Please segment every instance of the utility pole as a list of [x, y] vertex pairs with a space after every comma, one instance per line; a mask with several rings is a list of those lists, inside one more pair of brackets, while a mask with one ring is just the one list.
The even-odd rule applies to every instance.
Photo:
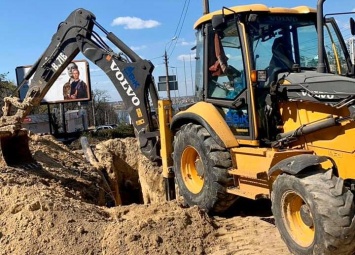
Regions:
[[165, 50], [164, 59], [166, 71], [166, 87], [168, 100], [171, 100], [170, 92], [169, 81], [168, 64], [168, 60], [166, 48]]
[[[186, 87], [187, 88], [187, 84], [186, 75], [185, 60], [185, 58], [183, 58], [184, 67], [184, 71], [185, 85], [185, 89]], [[186, 89], [186, 90], [187, 90], [187, 89]]]
[[[171, 70], [173, 76], [175, 76], [175, 80], [173, 82], [174, 94], [175, 99], [176, 97], [176, 90], [177, 92], [178, 98], [180, 98], [180, 95], [178, 87], [178, 76], [177, 67], [170, 66]], [[175, 68], [175, 73], [174, 71]]]
[[67, 133], [66, 122], [65, 117], [65, 113], [64, 104], [62, 103], [60, 103], [60, 109], [61, 113], [62, 123], [63, 130], [65, 134]]
[[[194, 95], [194, 89], [195, 91], [194, 85], [193, 74], [192, 70], [192, 66], [191, 53], [190, 54], [190, 65], [191, 79], [192, 95]], [[187, 94], [186, 95], [187, 97]]]
[[171, 100], [170, 92], [169, 81], [168, 64], [167, 47], [167, 46], [170, 42], [170, 46], [173, 40], [174, 41], [178, 39], [175, 35], [172, 39], [167, 42], [165, 46], [164, 59], [166, 71], [166, 87], [168, 100]]
[[350, 43], [349, 47], [350, 45], [350, 55], [352, 63], [353, 64], [355, 64], [355, 37], [351, 37], [353, 38], [350, 38], [349, 45]]
[[96, 127], [96, 122], [95, 107], [95, 95], [93, 95], [92, 100], [92, 108], [93, 122], [93, 126]]

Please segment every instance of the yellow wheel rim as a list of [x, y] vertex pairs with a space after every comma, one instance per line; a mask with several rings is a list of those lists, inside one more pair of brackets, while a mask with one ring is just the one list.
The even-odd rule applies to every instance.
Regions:
[[195, 148], [194, 148], [190, 146], [186, 147], [182, 154], [181, 163], [181, 174], [184, 182], [187, 188], [190, 192], [195, 194], [199, 193], [202, 189], [204, 184], [204, 171], [202, 161], [198, 153]]
[[288, 232], [291, 236], [294, 241], [299, 245], [303, 247], [307, 247], [311, 245], [314, 240], [315, 234], [314, 223], [313, 218], [308, 205], [303, 199], [300, 195], [293, 191], [289, 191], [283, 194], [282, 201], [282, 217], [285, 223]]

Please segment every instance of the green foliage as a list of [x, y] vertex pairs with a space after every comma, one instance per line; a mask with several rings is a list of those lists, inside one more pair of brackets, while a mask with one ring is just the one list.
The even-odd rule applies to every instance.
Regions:
[[7, 79], [7, 74], [0, 74], [0, 97], [3, 98], [10, 95], [14, 92], [16, 88], [15, 84]]
[[[4, 97], [6, 97], [12, 95], [16, 89], [16, 88], [15, 84], [7, 79], [7, 74], [0, 74], [0, 107], [3, 107], [4, 105], [4, 100], [3, 102]], [[14, 96], [19, 96], [16, 94], [14, 94]]]
[[113, 129], [105, 129], [94, 132], [91, 133], [91, 136], [94, 137], [101, 139], [111, 139], [118, 138], [135, 137], [133, 125], [121, 124], [117, 127]]

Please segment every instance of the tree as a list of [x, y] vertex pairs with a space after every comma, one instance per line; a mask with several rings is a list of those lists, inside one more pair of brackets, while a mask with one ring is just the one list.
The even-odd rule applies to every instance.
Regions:
[[112, 105], [113, 104], [109, 102], [110, 97], [107, 91], [105, 90], [95, 89], [92, 93], [92, 102], [88, 106], [89, 119], [89, 123], [93, 125], [93, 126], [106, 124], [117, 123], [118, 119], [117, 114], [116, 114]]
[[[7, 73], [5, 74], [0, 74], [0, 107], [3, 107], [4, 103], [4, 98], [13, 94], [15, 94], [14, 93], [16, 89], [16, 85], [12, 82], [7, 79]], [[15, 96], [17, 96], [16, 94]]]
[[[8, 96], [12, 96], [17, 97], [19, 96], [17, 89], [17, 87], [13, 82], [8, 80], [7, 78], [7, 74], [0, 74], [0, 106], [3, 107], [4, 103], [4, 98]], [[30, 114], [47, 113], [47, 106], [45, 105], [39, 105], [38, 107], [34, 107], [31, 112]], [[15, 110], [17, 109], [13, 109], [11, 110]]]
[[10, 96], [16, 89], [16, 85], [12, 82], [7, 79], [7, 74], [0, 74], [0, 95], [1, 99], [2, 99], [7, 96]]

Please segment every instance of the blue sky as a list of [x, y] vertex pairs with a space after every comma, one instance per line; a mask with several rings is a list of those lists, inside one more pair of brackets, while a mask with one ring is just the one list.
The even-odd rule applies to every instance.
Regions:
[[[94, 13], [98, 22], [107, 30], [112, 32], [143, 58], [151, 60], [155, 66], [154, 75], [157, 82], [159, 76], [165, 76], [165, 69], [163, 57], [165, 47], [167, 47], [169, 56], [169, 74], [178, 74], [179, 91], [171, 91], [171, 96], [192, 95], [192, 80], [194, 76], [194, 52], [190, 50], [194, 45], [195, 39], [193, 24], [203, 13], [202, 0], [156, 0], [152, 1], [140, 0], [104, 0], [98, 1], [92, 0], [60, 1], [26, 0], [16, 0], [8, 1], [4, 0], [1, 5], [0, 16], [0, 32], [2, 36], [0, 51], [0, 74], [8, 73], [7, 78], [16, 83], [15, 70], [16, 66], [33, 65], [47, 47], [60, 22], [65, 20], [68, 15], [77, 8], [84, 8]], [[317, 0], [282, 1], [268, 0], [257, 1], [237, 0], [210, 0], [210, 12], [219, 9], [223, 6], [229, 7], [237, 5], [259, 3], [274, 6], [292, 7], [302, 5], [308, 5], [316, 8]], [[99, 70], [97, 66], [89, 62], [90, 66], [91, 80], [92, 87], [108, 91], [112, 101], [121, 100], [116, 90], [104, 73]], [[338, 1], [328, 0], [325, 4], [325, 13], [355, 11], [355, 0], [342, 0]], [[348, 16], [346, 20], [339, 20], [340, 24], [344, 29], [346, 37], [351, 37], [346, 29]], [[161, 91], [161, 98], [166, 97], [166, 93]], [[178, 40], [172, 41], [173, 36], [178, 36]], [[86, 59], [78, 55], [77, 60]]]

